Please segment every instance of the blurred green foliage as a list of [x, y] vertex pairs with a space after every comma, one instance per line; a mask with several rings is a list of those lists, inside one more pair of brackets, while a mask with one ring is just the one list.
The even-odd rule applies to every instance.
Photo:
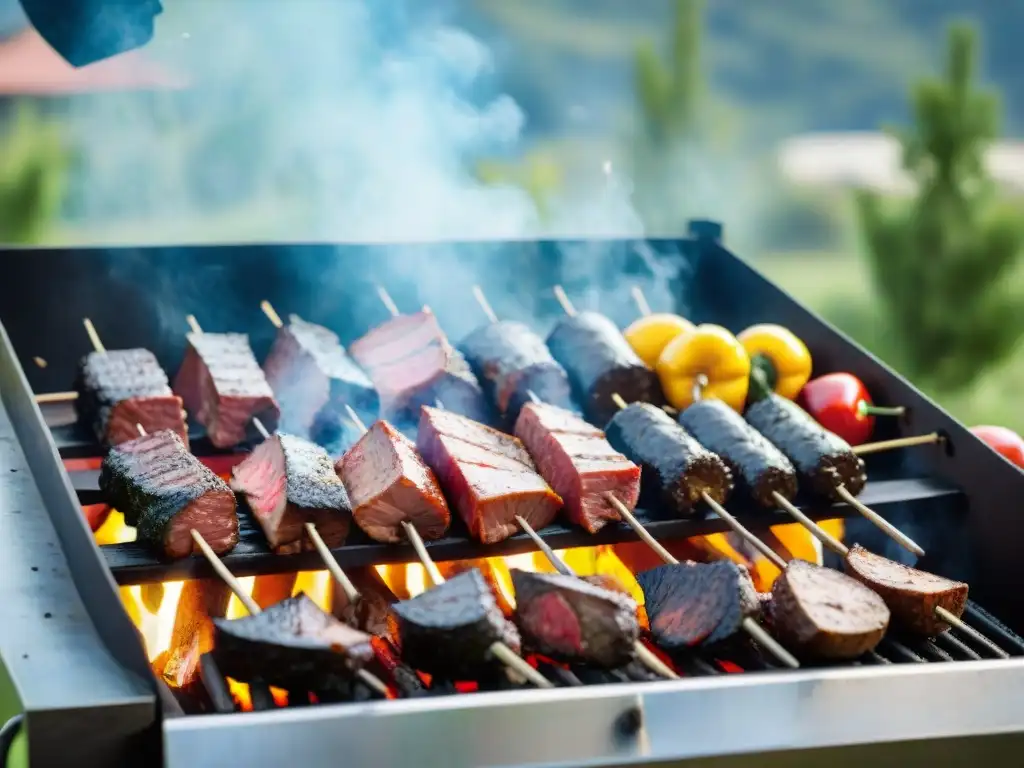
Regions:
[[488, 185], [512, 185], [520, 187], [528, 193], [537, 209], [542, 221], [547, 221], [553, 196], [563, 188], [563, 172], [559, 161], [548, 152], [535, 151], [528, 154], [520, 161], [483, 160], [477, 163], [475, 171], [477, 179]]

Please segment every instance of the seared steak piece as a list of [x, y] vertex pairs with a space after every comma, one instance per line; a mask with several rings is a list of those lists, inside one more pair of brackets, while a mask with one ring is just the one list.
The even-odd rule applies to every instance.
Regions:
[[694, 403], [679, 414], [678, 421], [698, 442], [721, 458], [729, 468], [741, 494], [762, 507], [772, 509], [778, 507], [772, 492], [777, 492], [786, 499], [792, 499], [797, 493], [797, 473], [791, 462], [770, 442], [733, 409], [719, 399], [706, 399]]
[[271, 548], [277, 553], [291, 553], [314, 548], [304, 530], [305, 523], [312, 522], [329, 548], [341, 546], [347, 537], [351, 515], [351, 505], [344, 486], [336, 474], [331, 459], [323, 448], [299, 437], [276, 433], [257, 446], [249, 456], [232, 470], [231, 488], [245, 497]]
[[522, 516], [535, 529], [540, 530], [551, 522], [563, 502], [538, 473], [527, 451], [519, 440], [459, 415], [424, 406], [421, 418], [417, 446], [424, 460], [433, 469], [449, 499], [461, 515], [472, 535], [487, 545], [504, 540], [518, 530], [517, 516]]
[[606, 438], [612, 446], [642, 468], [640, 504], [649, 509], [665, 508], [679, 515], [692, 516], [704, 492], [720, 504], [725, 502], [733, 488], [732, 474], [720, 457], [705, 448], [660, 408], [646, 403], [633, 403], [616, 413], [606, 427]]
[[521, 409], [514, 433], [523, 442], [543, 477], [562, 498], [568, 518], [589, 533], [596, 533], [608, 523], [620, 519], [619, 513], [605, 495], [610, 492], [632, 512], [639, 500], [641, 469], [610, 445], [602, 432], [571, 412], [552, 405], [529, 403]]
[[338, 415], [344, 415], [343, 407], [346, 403], [368, 420], [376, 419], [379, 408], [379, 398], [368, 377], [346, 353], [337, 335], [325, 327], [304, 321], [292, 314], [288, 324], [280, 329], [263, 367], [269, 384], [282, 411], [280, 430], [312, 438], [311, 430], [323, 409]]
[[242, 682], [261, 681], [269, 685], [296, 690], [347, 690], [354, 672], [374, 658], [370, 636], [344, 624], [322, 610], [303, 593], [274, 605], [257, 615], [232, 620], [214, 619], [216, 629], [214, 657], [221, 674]]
[[857, 658], [871, 650], [881, 641], [889, 624], [890, 612], [882, 598], [869, 588], [841, 572], [815, 565], [803, 560], [793, 560], [773, 584], [771, 607], [772, 622], [779, 640], [792, 650], [812, 658], [849, 660]]
[[834, 501], [841, 501], [835, 489], [842, 484], [853, 495], [860, 494], [867, 482], [864, 462], [841, 437], [825, 429], [797, 404], [775, 394], [770, 394], [763, 399], [749, 406], [745, 414], [747, 421], [782, 452], [794, 465], [799, 475], [802, 487], [821, 497]]
[[335, 586], [332, 593], [332, 614], [350, 626], [372, 635], [385, 638], [393, 642], [397, 640], [397, 627], [392, 607], [399, 601], [372, 565], [358, 568], [346, 569], [346, 574], [359, 593], [359, 598], [353, 603], [348, 600], [347, 596], [340, 587]]
[[444, 535], [450, 522], [449, 508], [434, 474], [419, 455], [414, 444], [385, 420], [376, 422], [336, 464], [336, 469], [351, 496], [356, 524], [374, 540], [392, 543], [406, 540], [402, 522], [410, 522], [425, 540], [438, 539]]
[[152, 353], [144, 348], [90, 353], [80, 361], [75, 387], [79, 395], [74, 405], [80, 422], [91, 430], [103, 446], [116, 445], [139, 437], [137, 425], [141, 424], [149, 434], [166, 428], [177, 433], [187, 445], [188, 439], [182, 400], [172, 392], [167, 376]]
[[657, 374], [638, 357], [615, 324], [606, 316], [593, 312], [580, 312], [574, 316], [562, 318], [548, 337], [547, 344], [553, 356], [566, 370], [576, 399], [583, 407], [588, 419], [599, 424], [605, 424], [619, 410], [611, 395], [618, 394], [627, 402], [645, 402], [661, 405], [666, 403]]
[[277, 428], [280, 412], [270, 387], [252, 352], [247, 335], [242, 334], [188, 333], [187, 338], [189, 345], [174, 383], [174, 391], [182, 397], [186, 408], [203, 425], [212, 444], [220, 448], [228, 448], [244, 442], [249, 434], [254, 437], [259, 434], [252, 426], [253, 417], [258, 418], [270, 433]]
[[192, 528], [199, 532], [217, 554], [229, 552], [238, 541], [238, 522], [235, 496], [226, 483], [189, 452], [179, 436], [170, 430], [161, 430], [115, 446], [103, 461], [99, 484], [110, 505], [121, 511], [127, 524], [136, 527], [138, 540], [146, 542], [170, 558], [182, 558], [192, 553], [195, 546], [191, 534]]
[[542, 401], [570, 409], [574, 409], [568, 378], [564, 369], [553, 357], [542, 339], [523, 323], [511, 321], [500, 321], [485, 325], [472, 333], [463, 341], [461, 348], [470, 366], [501, 418], [502, 426], [511, 429], [515, 424], [521, 409], [530, 399], [529, 392], [533, 391]]
[[942, 607], [957, 617], [961, 617], [966, 607], [969, 589], [968, 584], [952, 580], [907, 566], [870, 552], [855, 544], [846, 557], [845, 565], [847, 574], [871, 589], [881, 597], [891, 612], [893, 624], [906, 631], [926, 636], [935, 636], [949, 629], [949, 625], [935, 614], [936, 607]]
[[516, 621], [526, 647], [556, 659], [596, 664], [607, 669], [627, 664], [635, 656], [634, 645], [639, 636], [636, 602], [621, 592], [607, 589], [585, 580], [560, 574], [536, 573], [513, 569], [511, 573], [517, 602]]
[[749, 574], [733, 562], [725, 560], [707, 564], [693, 562], [665, 565], [637, 574], [636, 578], [644, 594], [644, 602], [651, 633], [658, 645], [669, 652], [724, 641], [739, 631], [744, 620], [760, 613], [760, 602]]
[[461, 353], [452, 347], [432, 312], [425, 310], [413, 314], [398, 316], [375, 328], [350, 346], [349, 353], [368, 374], [380, 395], [382, 416], [404, 430], [414, 430], [419, 418], [419, 408], [423, 405], [434, 405], [439, 399], [447, 409], [481, 422], [489, 421], [490, 411], [479, 383]]
[[503, 616], [490, 589], [479, 570], [473, 569], [462, 573], [410, 600], [397, 603], [393, 608], [397, 621], [403, 660], [414, 668], [446, 680], [475, 680], [483, 667], [491, 661], [490, 649], [494, 643], [501, 642], [518, 652], [520, 645], [518, 631]]

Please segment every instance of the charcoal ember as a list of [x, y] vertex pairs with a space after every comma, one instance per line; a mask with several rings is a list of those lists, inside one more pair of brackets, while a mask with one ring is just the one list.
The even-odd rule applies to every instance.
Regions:
[[503, 427], [512, 429], [523, 406], [531, 400], [530, 392], [543, 401], [570, 410], [574, 410], [568, 377], [564, 369], [552, 356], [543, 339], [523, 323], [512, 321], [500, 321], [485, 325], [472, 333], [462, 343], [461, 350], [488, 397], [497, 410]]
[[658, 645], [668, 651], [711, 645], [724, 641], [739, 631], [744, 619], [758, 615], [760, 604], [752, 582], [746, 571], [728, 560], [709, 564], [687, 563], [665, 565], [637, 574], [637, 580], [642, 590], [651, 633]]
[[796, 403], [771, 393], [765, 398], [749, 406], [745, 414], [747, 421], [782, 452], [796, 468], [802, 487], [820, 497], [834, 501], [842, 500], [836, 489], [842, 485], [853, 495], [860, 494], [867, 482], [864, 462], [841, 437], [824, 428]]
[[596, 533], [609, 523], [621, 520], [617, 508], [608, 498], [609, 493], [631, 511], [636, 507], [640, 492], [641, 468], [613, 448], [605, 438], [604, 433], [569, 411], [549, 404], [529, 403], [522, 408], [515, 426], [515, 434], [524, 444], [537, 466], [540, 473], [562, 499], [567, 517], [590, 533]]
[[650, 509], [665, 508], [678, 515], [689, 516], [694, 514], [705, 493], [720, 504], [725, 502], [733, 488], [732, 474], [720, 457], [705, 448], [660, 408], [646, 403], [633, 403], [614, 414], [605, 431], [609, 444], [641, 467], [640, 505]]
[[191, 555], [197, 548], [190, 532], [196, 530], [218, 555], [230, 551], [238, 541], [239, 529], [235, 497], [228, 485], [188, 451], [180, 437], [170, 430], [162, 430], [115, 446], [102, 462], [99, 485], [110, 505], [121, 511], [127, 524], [136, 527], [137, 540], [146, 543], [168, 558], [180, 558]]
[[462, 573], [441, 584], [431, 588], [412, 599], [392, 606], [397, 622], [403, 660], [412, 667], [447, 680], [477, 680], [492, 663], [491, 646], [500, 641], [517, 652], [520, 646], [520, 639], [516, 628], [504, 618], [491, 591], [479, 570], [474, 569]]
[[793, 560], [776, 580], [772, 588], [771, 620], [778, 639], [792, 650], [806, 657], [836, 660], [855, 659], [873, 649], [882, 639], [889, 624], [890, 612], [882, 598], [863, 584], [839, 571], [815, 565], [802, 560]]
[[776, 492], [788, 500], [797, 494], [797, 474], [792, 464], [779, 449], [754, 428], [736, 411], [717, 398], [697, 401], [680, 413], [678, 419], [681, 425], [703, 446], [720, 457], [730, 469], [740, 495], [765, 508], [775, 509], [778, 505], [773, 496]]
[[398, 316], [375, 328], [352, 344], [349, 349], [350, 354], [367, 373], [380, 395], [382, 417], [403, 429], [410, 428], [414, 432], [421, 406], [442, 402], [446, 409], [484, 423], [491, 419], [491, 412], [481, 387], [462, 354], [452, 347], [432, 312], [425, 310], [411, 314]]
[[268, 382], [282, 411], [281, 430], [315, 439], [312, 430], [318, 419], [325, 421], [330, 414], [346, 419], [344, 407], [346, 403], [367, 420], [376, 419], [379, 409], [379, 397], [369, 378], [347, 354], [337, 335], [329, 329], [291, 315], [288, 324], [280, 328], [263, 367]]
[[856, 544], [850, 550], [845, 559], [845, 568], [848, 575], [867, 586], [882, 598], [891, 612], [892, 623], [906, 632], [924, 636], [935, 636], [949, 629], [949, 625], [936, 614], [936, 608], [942, 608], [959, 618], [966, 608], [969, 588], [968, 584], [910, 567], [870, 552]]
[[581, 661], [609, 668], [628, 664], [635, 654], [635, 644], [639, 636], [636, 602], [623, 593], [603, 588], [585, 580], [560, 574], [536, 573], [513, 569], [511, 575], [516, 597], [516, 624], [527, 647], [557, 660]]
[[617, 394], [627, 402], [645, 402], [661, 405], [666, 403], [657, 374], [640, 360], [613, 322], [605, 316], [594, 312], [580, 312], [573, 316], [562, 318], [548, 337], [547, 344], [553, 356], [566, 370], [576, 400], [581, 403], [588, 420], [604, 425], [619, 409], [612, 396]]
[[269, 685], [286, 689], [325, 691], [349, 688], [354, 672], [375, 658], [370, 636], [344, 624], [322, 610], [306, 595], [301, 593], [258, 614], [232, 620], [214, 619], [216, 629], [214, 655], [217, 666], [223, 674], [241, 682], [262, 681]]
[[257, 446], [249, 456], [232, 470], [231, 488], [245, 497], [271, 548], [277, 553], [291, 553], [315, 548], [304, 530], [305, 523], [313, 523], [321, 537], [332, 549], [344, 543], [350, 526], [351, 506], [345, 487], [335, 472], [333, 463], [323, 448], [299, 437], [276, 433]]
[[188, 333], [188, 345], [183, 363], [174, 381], [174, 390], [183, 400], [185, 407], [206, 429], [209, 440], [217, 448], [228, 448], [260, 435], [252, 421], [258, 418], [268, 432], [276, 431], [281, 413], [269, 384], [254, 356], [247, 335], [230, 333]]
[[502, 541], [519, 530], [517, 519], [520, 515], [537, 531], [551, 522], [563, 502], [538, 472], [527, 450], [518, 439], [446, 410], [423, 407], [417, 446], [425, 462], [433, 470], [449, 500], [462, 517], [473, 536], [486, 545]]
[[75, 386], [78, 396], [74, 405], [79, 422], [91, 430], [103, 446], [111, 446], [139, 437], [138, 424], [150, 433], [166, 429], [176, 432], [184, 443], [189, 443], [181, 398], [172, 392], [168, 378], [153, 353], [143, 348], [90, 353], [80, 361]]
[[386, 421], [381, 420], [374, 423], [352, 448], [336, 463], [336, 470], [351, 495], [355, 521], [366, 534], [376, 541], [396, 543], [407, 539], [402, 523], [412, 523], [424, 540], [436, 540], [447, 532], [451, 517], [447, 502], [433, 472], [416, 451], [416, 445]]

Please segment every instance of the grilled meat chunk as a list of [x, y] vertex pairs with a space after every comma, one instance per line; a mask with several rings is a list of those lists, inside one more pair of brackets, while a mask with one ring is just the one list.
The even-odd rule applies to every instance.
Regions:
[[432, 312], [425, 310], [415, 313], [396, 317], [372, 330], [350, 346], [349, 353], [368, 374], [380, 395], [381, 415], [405, 431], [414, 431], [418, 422], [420, 406], [442, 402], [445, 408], [481, 422], [489, 421], [490, 411], [479, 383], [460, 352], [452, 347]]
[[664, 507], [679, 515], [692, 515], [704, 492], [717, 502], [724, 503], [733, 488], [732, 473], [719, 457], [705, 448], [660, 408], [646, 403], [633, 403], [614, 414], [606, 429], [606, 436], [610, 445], [641, 467], [640, 505], [650, 508]]
[[331, 459], [323, 448], [299, 437], [276, 433], [256, 447], [252, 453], [232, 469], [231, 488], [244, 495], [271, 548], [277, 553], [291, 553], [314, 548], [303, 528], [307, 522], [313, 523], [328, 546], [333, 548], [344, 544], [350, 526], [351, 506], [345, 487], [335, 472]]
[[787, 499], [792, 499], [798, 491], [796, 471], [790, 461], [770, 442], [730, 407], [719, 399], [705, 399], [692, 404], [679, 415], [679, 422], [700, 444], [720, 457], [729, 468], [740, 492], [760, 506], [767, 508], [777, 508], [772, 492], [777, 492]]
[[491, 660], [490, 649], [494, 643], [501, 642], [518, 652], [520, 644], [518, 632], [503, 616], [490, 589], [478, 569], [464, 572], [410, 600], [398, 603], [392, 607], [397, 620], [403, 659], [412, 667], [447, 680], [476, 679], [481, 668]]
[[841, 572], [815, 565], [803, 560], [793, 560], [773, 584], [770, 613], [778, 639], [792, 650], [808, 657], [837, 660], [854, 659], [870, 651], [881, 641], [889, 624], [890, 612], [882, 598], [869, 588]]
[[228, 448], [245, 441], [248, 435], [255, 437], [258, 433], [251, 426], [253, 418], [258, 418], [269, 432], [277, 429], [280, 412], [270, 387], [252, 352], [247, 335], [242, 334], [190, 333], [185, 358], [174, 381], [174, 391], [182, 397], [185, 406], [206, 429], [211, 443], [218, 448]]
[[856, 544], [846, 556], [845, 565], [847, 574], [868, 587], [881, 597], [891, 612], [893, 624], [903, 630], [925, 636], [935, 636], [949, 629], [949, 625], [936, 615], [935, 610], [939, 606], [959, 618], [966, 608], [969, 586], [965, 583], [956, 581], [910, 567], [868, 551]]
[[585, 580], [560, 574], [535, 573], [513, 569], [511, 575], [517, 602], [516, 621], [526, 647], [556, 659], [596, 664], [607, 669], [627, 664], [635, 656], [634, 645], [640, 635], [636, 603], [625, 594], [598, 586]]
[[435, 473], [449, 500], [461, 515], [472, 535], [487, 545], [504, 540], [518, 530], [517, 516], [521, 516], [537, 530], [548, 526], [563, 502], [537, 472], [532, 460], [519, 440], [460, 415], [424, 406], [421, 418], [417, 446], [423, 458]]
[[263, 367], [268, 382], [282, 410], [281, 430], [315, 439], [311, 431], [324, 409], [333, 414], [344, 414], [343, 407], [346, 403], [368, 420], [376, 419], [379, 409], [379, 397], [368, 377], [346, 353], [337, 335], [329, 329], [291, 315], [288, 324], [280, 329]]
[[402, 522], [410, 522], [425, 540], [438, 539], [444, 535], [450, 522], [450, 511], [434, 474], [419, 455], [414, 444], [385, 420], [376, 422], [336, 464], [336, 469], [352, 498], [355, 521], [364, 532], [376, 541], [395, 543], [406, 539]]
[[566, 369], [576, 400], [581, 403], [589, 420], [603, 425], [619, 410], [611, 396], [616, 393], [628, 402], [647, 402], [662, 406], [666, 402], [656, 373], [641, 361], [612, 321], [605, 316], [594, 312], [580, 312], [574, 316], [561, 319], [546, 340], [553, 357]]
[[350, 602], [343, 589], [335, 588], [332, 593], [332, 614], [352, 627], [376, 636], [383, 637], [393, 642], [397, 640], [397, 626], [392, 608], [399, 601], [374, 567], [368, 566], [358, 568], [346, 569], [345, 573], [360, 595], [355, 602]]
[[621, 519], [618, 511], [605, 495], [610, 492], [630, 510], [634, 509], [639, 498], [641, 473], [640, 468], [610, 445], [602, 432], [571, 412], [552, 405], [529, 403], [521, 409], [514, 433], [521, 440], [536, 463], [541, 475], [562, 498], [568, 518], [589, 533], [596, 533], [608, 523]]
[[553, 357], [542, 339], [523, 323], [511, 321], [499, 321], [482, 327], [468, 336], [461, 345], [461, 349], [489, 399], [498, 412], [503, 426], [509, 429], [513, 427], [523, 405], [530, 401], [529, 392], [536, 394], [542, 401], [574, 410], [568, 378], [564, 369]]
[[760, 602], [749, 574], [734, 563], [725, 560], [707, 564], [690, 562], [660, 566], [637, 574], [637, 580], [644, 594], [644, 602], [651, 633], [658, 645], [669, 652], [723, 641], [738, 632], [745, 618], [756, 616], [760, 611]]
[[241, 682], [261, 681], [269, 685], [296, 690], [347, 690], [354, 672], [374, 658], [370, 636], [346, 625], [323, 611], [306, 594], [300, 594], [272, 606], [259, 614], [232, 620], [214, 619], [215, 634], [214, 658], [221, 673]]
[[867, 481], [864, 462], [842, 438], [824, 428], [794, 402], [774, 394], [770, 394], [763, 399], [749, 406], [745, 415], [748, 423], [781, 451], [792, 463], [799, 474], [801, 485], [818, 496], [835, 501], [841, 500], [835, 490], [842, 485], [854, 496], [862, 491]]
[[229, 552], [238, 541], [238, 522], [235, 497], [228, 485], [190, 453], [178, 435], [170, 430], [161, 430], [115, 446], [103, 461], [99, 484], [109, 503], [123, 513], [126, 523], [136, 527], [138, 540], [148, 543], [170, 558], [180, 558], [192, 554], [195, 545], [191, 535], [192, 528], [199, 532], [217, 554]]
[[188, 439], [182, 400], [171, 391], [168, 378], [153, 353], [144, 348], [91, 353], [80, 361], [75, 387], [79, 396], [74, 405], [79, 421], [93, 432], [102, 445], [111, 446], [135, 439], [139, 434], [136, 426], [141, 424], [148, 433], [166, 429], [176, 432], [187, 445]]

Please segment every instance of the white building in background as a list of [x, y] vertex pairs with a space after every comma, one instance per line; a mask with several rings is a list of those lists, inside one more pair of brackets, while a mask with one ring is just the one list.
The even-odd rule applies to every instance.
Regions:
[[[901, 167], [901, 151], [897, 140], [885, 134], [866, 132], [807, 134], [790, 138], [780, 145], [777, 155], [778, 165], [783, 176], [796, 185], [820, 189], [865, 188], [888, 194], [907, 194], [912, 188], [912, 183]], [[1004, 141], [992, 145], [985, 160], [990, 173], [997, 182], [1015, 193], [1024, 193], [1024, 142]]]

